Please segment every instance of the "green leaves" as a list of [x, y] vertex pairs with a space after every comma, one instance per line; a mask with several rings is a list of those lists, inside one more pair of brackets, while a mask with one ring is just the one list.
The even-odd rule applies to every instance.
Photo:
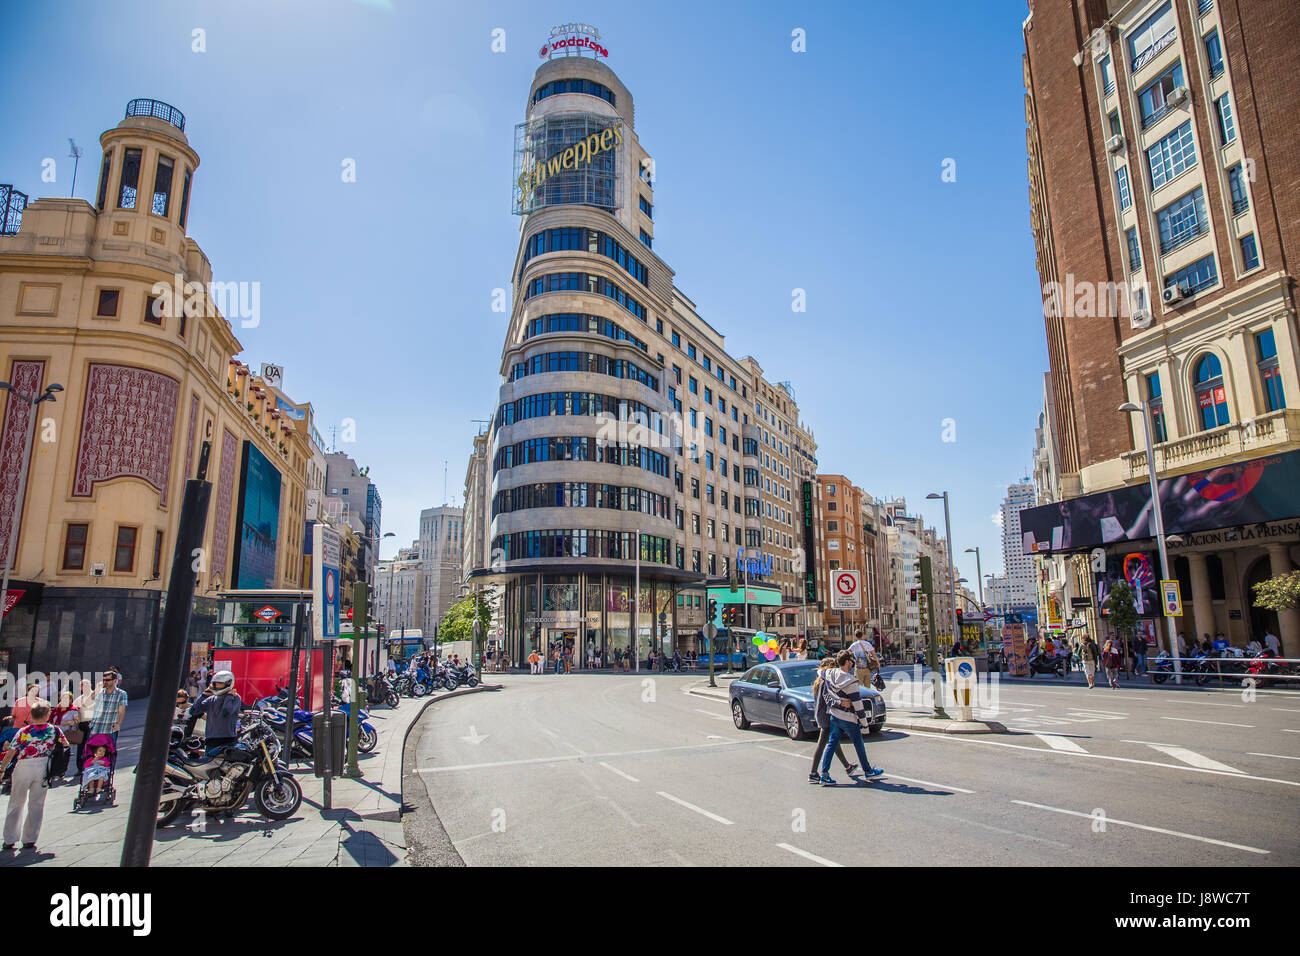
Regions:
[[1300, 607], [1300, 569], [1267, 580], [1254, 585], [1255, 597], [1255, 606], [1277, 611]]
[[1112, 627], [1122, 634], [1132, 634], [1138, 620], [1133, 592], [1127, 581], [1121, 579], [1114, 582], [1104, 606], [1107, 612]]
[[[449, 607], [439, 626], [438, 639], [440, 643], [463, 640], [471, 640], [473, 636], [473, 626], [476, 597], [471, 595], [456, 602]], [[480, 636], [486, 636], [491, 619], [491, 604], [480, 594], [477, 599]]]

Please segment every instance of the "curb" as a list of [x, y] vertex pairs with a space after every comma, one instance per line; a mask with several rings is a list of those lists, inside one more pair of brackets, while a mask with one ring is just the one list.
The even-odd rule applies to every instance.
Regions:
[[407, 799], [408, 787], [412, 793], [420, 782], [409, 757], [409, 746], [412, 733], [430, 706], [445, 699], [488, 691], [501, 691], [502, 685], [481, 684], [473, 688], [459, 688], [455, 691], [432, 697], [421, 707], [407, 727], [403, 740], [400, 820], [411, 866], [465, 866], [464, 861], [452, 843], [430, 799], [413, 803]]
[[916, 716], [894, 716], [887, 713], [883, 729], [901, 729], [920, 730], [948, 734], [969, 734], [1008, 733], [1006, 726], [997, 721], [964, 721]]

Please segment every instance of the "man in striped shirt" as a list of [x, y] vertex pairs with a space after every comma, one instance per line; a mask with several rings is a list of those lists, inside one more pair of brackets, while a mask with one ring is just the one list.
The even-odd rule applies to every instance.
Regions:
[[829, 766], [841, 738], [848, 736], [855, 748], [866, 779], [871, 779], [880, 776], [884, 770], [870, 766], [861, 732], [869, 725], [869, 715], [860, 697], [861, 685], [853, 673], [855, 661], [852, 651], [844, 650], [836, 658], [837, 667], [826, 671], [821, 692], [826, 694], [831, 725], [829, 738], [820, 769], [820, 783], [824, 786], [832, 786], [836, 783], [829, 775]]

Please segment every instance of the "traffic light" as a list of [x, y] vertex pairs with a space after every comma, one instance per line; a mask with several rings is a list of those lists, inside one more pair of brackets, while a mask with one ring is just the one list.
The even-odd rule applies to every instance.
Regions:
[[707, 620], [716, 624], [718, 620], [717, 615], [717, 604], [716, 599], [709, 598], [707, 605]]
[[910, 601], [914, 603], [918, 600], [918, 589], [914, 588], [910, 590]]
[[919, 566], [921, 585], [921, 590], [927, 593], [931, 593], [933, 589], [932, 580], [931, 559], [927, 556], [922, 556], [919, 561], [920, 567]]

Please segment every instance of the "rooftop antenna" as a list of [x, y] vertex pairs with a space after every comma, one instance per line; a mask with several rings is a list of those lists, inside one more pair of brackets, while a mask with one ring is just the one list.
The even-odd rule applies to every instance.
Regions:
[[447, 468], [448, 464], [447, 460], [444, 460], [444, 506], [446, 506], [448, 501], [447, 494]]
[[70, 155], [74, 160], [74, 170], [70, 192], [70, 199], [75, 194], [75, 181], [80, 158], [83, 154], [83, 150], [77, 146], [73, 139], [69, 137], [68, 141], [71, 149]]

